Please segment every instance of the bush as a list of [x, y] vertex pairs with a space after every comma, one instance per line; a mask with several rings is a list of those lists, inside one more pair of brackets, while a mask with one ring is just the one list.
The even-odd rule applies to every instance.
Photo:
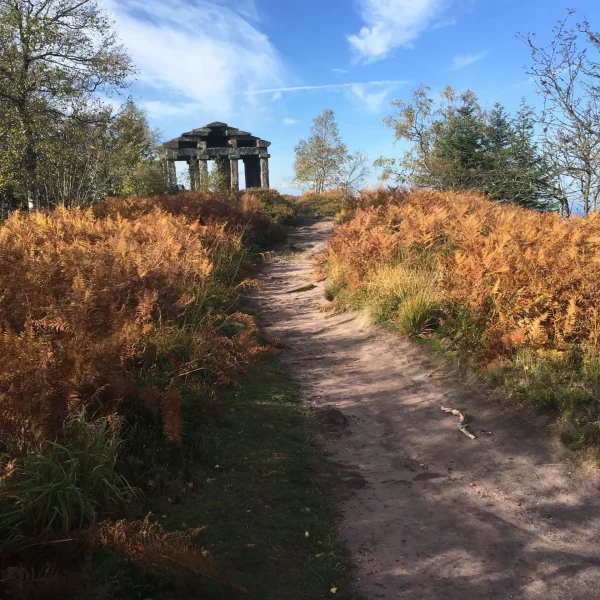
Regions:
[[[0, 231], [0, 250], [3, 256], [0, 279], [3, 294], [0, 298], [0, 386], [0, 436], [10, 453], [18, 453], [33, 440], [58, 438], [64, 420], [80, 405], [96, 413], [148, 411], [161, 419], [168, 437], [177, 442], [180, 426], [178, 384], [189, 378], [184, 373], [193, 373], [202, 381], [229, 383], [263, 351], [256, 341], [254, 320], [236, 311], [236, 300], [240, 293], [239, 272], [247, 252], [243, 244], [245, 220], [253, 215], [235, 207], [229, 213], [240, 220], [220, 221], [224, 208], [219, 197], [215, 199], [215, 214], [210, 216], [208, 199], [200, 195], [190, 195], [191, 204], [186, 206], [187, 194], [174, 205], [170, 196], [158, 198], [171, 212], [152, 206], [148, 199], [105, 205], [94, 209], [11, 215]], [[138, 373], [156, 364], [168, 365], [172, 379], [160, 388], [151, 383], [140, 389]], [[272, 222], [260, 214], [254, 223]]]
[[287, 197], [281, 195], [278, 191], [270, 189], [252, 188], [244, 191], [242, 198], [242, 205], [246, 210], [250, 209], [259, 212], [265, 212], [277, 225], [288, 226], [292, 225], [296, 222], [297, 216], [297, 206]]
[[[205, 226], [222, 224], [226, 233], [242, 236], [245, 242], [260, 246], [267, 246], [285, 239], [285, 231], [270, 218], [260, 201], [252, 203], [244, 201], [244, 197], [240, 197], [232, 192], [213, 193], [202, 191], [197, 191], [138, 198], [112, 198], [93, 206], [95, 216], [102, 218], [119, 216], [128, 220], [133, 220], [150, 213], [158, 208], [172, 216], [181, 216]], [[268, 192], [278, 193], [268, 189]]]
[[294, 198], [299, 214], [306, 216], [326, 216], [335, 217], [343, 210], [348, 211], [354, 207], [354, 194], [348, 190], [336, 189], [324, 190], [321, 194], [316, 194], [312, 191], [305, 192], [302, 196]]

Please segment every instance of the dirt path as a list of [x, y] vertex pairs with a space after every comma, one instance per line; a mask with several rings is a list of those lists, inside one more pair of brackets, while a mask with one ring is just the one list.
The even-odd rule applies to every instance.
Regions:
[[[600, 492], [596, 478], [570, 462], [569, 454], [552, 443], [541, 421], [520, 416], [460, 387], [457, 375], [438, 359], [428, 357], [415, 345], [378, 329], [361, 330], [352, 314], [332, 316], [319, 310], [325, 303], [322, 283], [311, 291], [288, 293], [310, 282], [313, 252], [323, 246], [331, 235], [332, 223], [321, 220], [295, 230], [289, 243], [314, 249], [289, 257], [279, 256], [263, 272], [264, 288], [259, 297], [261, 318], [266, 329], [284, 339], [288, 345], [282, 356], [302, 388], [306, 403], [334, 405], [349, 417], [349, 427], [341, 434], [328, 437], [327, 450], [342, 482], [355, 489], [342, 504], [341, 535], [349, 545], [356, 568], [357, 585], [368, 599], [444, 600], [494, 600], [498, 599], [591, 600], [600, 598]], [[456, 418], [440, 412], [440, 404], [464, 409], [476, 418], [471, 428], [478, 438], [472, 442], [456, 430]]]

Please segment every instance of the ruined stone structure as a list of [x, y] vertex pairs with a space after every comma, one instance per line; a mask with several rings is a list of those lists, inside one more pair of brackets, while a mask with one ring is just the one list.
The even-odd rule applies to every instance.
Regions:
[[269, 187], [269, 155], [267, 149], [271, 143], [245, 132], [229, 126], [225, 123], [213, 122], [201, 128], [192, 130], [164, 144], [162, 150], [162, 157], [166, 164], [170, 187], [177, 187], [175, 161], [185, 161], [189, 164], [190, 184], [193, 190], [202, 189], [208, 181], [208, 160], [215, 160], [228, 187], [234, 190], [239, 190], [239, 159], [244, 161], [246, 188]]

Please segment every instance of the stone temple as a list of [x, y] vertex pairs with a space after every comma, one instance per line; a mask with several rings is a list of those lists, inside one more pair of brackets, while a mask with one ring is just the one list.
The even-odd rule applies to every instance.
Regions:
[[175, 161], [185, 161], [189, 164], [191, 190], [202, 189], [208, 181], [208, 160], [214, 160], [228, 188], [239, 191], [239, 159], [244, 163], [246, 188], [269, 188], [269, 169], [268, 160], [270, 156], [267, 150], [271, 143], [221, 122], [214, 122], [200, 128], [187, 132], [163, 145], [161, 155], [166, 164], [170, 187], [175, 188], [177, 184]]

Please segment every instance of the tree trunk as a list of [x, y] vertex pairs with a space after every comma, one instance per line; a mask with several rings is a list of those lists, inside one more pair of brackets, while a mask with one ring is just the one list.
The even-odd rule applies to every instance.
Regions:
[[39, 209], [39, 185], [37, 179], [37, 154], [34, 147], [33, 141], [30, 140], [27, 145], [26, 156], [27, 188], [28, 209], [31, 211], [35, 211]]

